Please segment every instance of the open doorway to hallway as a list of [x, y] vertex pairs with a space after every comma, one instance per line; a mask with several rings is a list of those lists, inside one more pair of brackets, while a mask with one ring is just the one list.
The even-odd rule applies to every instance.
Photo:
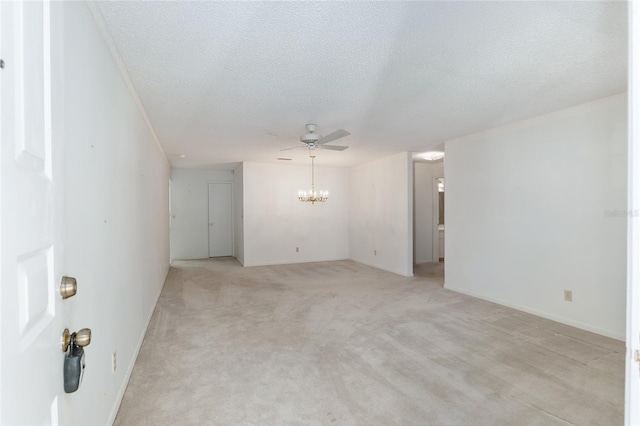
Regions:
[[425, 159], [423, 154], [414, 154], [414, 194], [413, 236], [414, 252], [414, 275], [419, 276], [424, 273], [431, 274], [437, 272], [443, 274], [444, 268], [444, 240], [445, 230], [444, 193], [444, 165], [443, 152], [439, 156], [433, 157], [431, 152], [426, 158], [436, 158], [432, 160]]
[[437, 253], [439, 262], [444, 262], [445, 252], [444, 248], [445, 238], [445, 194], [444, 177], [435, 178], [437, 187], [437, 195], [435, 198], [434, 213], [438, 218], [436, 229], [433, 231], [437, 233], [437, 238], [438, 244]]

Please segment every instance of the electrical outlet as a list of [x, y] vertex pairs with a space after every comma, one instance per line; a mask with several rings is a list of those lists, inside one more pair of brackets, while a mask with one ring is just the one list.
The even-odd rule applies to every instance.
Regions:
[[377, 250], [374, 249], [374, 256], [377, 256]]
[[570, 290], [564, 290], [564, 300], [567, 301], [571, 302], [572, 300], [572, 291]]
[[112, 354], [112, 372], [113, 374], [116, 370], [117, 366], [117, 354], [115, 350]]
[[296, 252], [299, 252], [299, 247], [296, 247]]

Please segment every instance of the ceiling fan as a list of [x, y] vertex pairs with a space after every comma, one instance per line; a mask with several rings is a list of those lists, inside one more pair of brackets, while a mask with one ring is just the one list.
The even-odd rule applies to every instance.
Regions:
[[[348, 146], [343, 146], [325, 145], [328, 143], [349, 135], [351, 133], [343, 129], [337, 130], [325, 136], [315, 133], [317, 127], [316, 124], [307, 124], [306, 127], [307, 133], [300, 137], [300, 142], [304, 144], [309, 150], [313, 150], [318, 147], [323, 149], [339, 151], [347, 150]], [[301, 146], [295, 147], [282, 149], [281, 151], [291, 150], [305, 147]]]

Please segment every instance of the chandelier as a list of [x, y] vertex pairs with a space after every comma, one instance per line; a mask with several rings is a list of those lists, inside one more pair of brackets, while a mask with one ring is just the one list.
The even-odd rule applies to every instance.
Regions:
[[316, 202], [325, 202], [328, 198], [328, 191], [322, 190], [316, 191], [314, 184], [314, 163], [315, 155], [311, 154], [312, 167], [311, 180], [311, 191], [304, 191], [302, 190], [298, 192], [298, 199], [303, 202], [310, 202], [313, 204]]

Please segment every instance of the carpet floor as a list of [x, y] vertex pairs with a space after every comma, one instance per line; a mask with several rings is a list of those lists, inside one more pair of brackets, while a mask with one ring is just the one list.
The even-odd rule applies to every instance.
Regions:
[[232, 258], [174, 262], [148, 329], [116, 419], [115, 425], [168, 424], [343, 425], [623, 425], [624, 409], [624, 343], [498, 305], [444, 289], [441, 264], [417, 265], [414, 278], [402, 277], [350, 261], [243, 268]]

